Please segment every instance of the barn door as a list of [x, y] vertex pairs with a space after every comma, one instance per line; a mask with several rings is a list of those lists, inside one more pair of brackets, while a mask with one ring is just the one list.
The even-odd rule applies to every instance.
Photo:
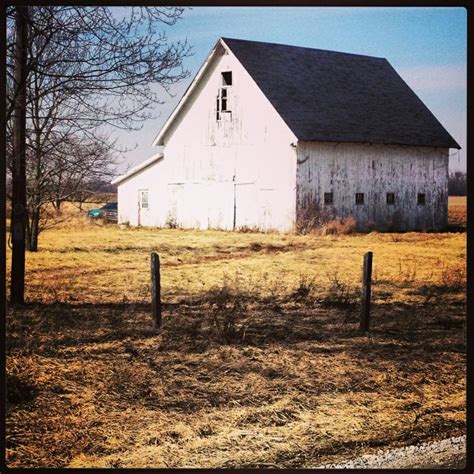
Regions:
[[138, 226], [146, 225], [149, 211], [149, 195], [148, 190], [143, 189], [138, 191]]
[[257, 196], [255, 184], [253, 183], [234, 184], [234, 223], [233, 228], [236, 229], [256, 227], [258, 223], [257, 221], [256, 208]]

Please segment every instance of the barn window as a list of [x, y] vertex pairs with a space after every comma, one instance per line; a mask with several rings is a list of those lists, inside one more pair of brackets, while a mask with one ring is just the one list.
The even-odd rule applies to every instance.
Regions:
[[143, 209], [148, 209], [149, 205], [148, 196], [148, 191], [146, 190], [142, 190], [140, 193], [140, 207]]
[[364, 193], [356, 193], [355, 198], [356, 196], [355, 203], [359, 205], [364, 204]]
[[324, 193], [324, 203], [325, 205], [329, 205], [333, 204], [333, 193], [331, 192], [327, 192], [329, 193]]
[[425, 194], [423, 193], [418, 193], [417, 198], [417, 204], [420, 205], [425, 205]]
[[221, 111], [225, 112], [226, 110], [227, 112], [227, 89], [223, 88], [221, 90]]
[[387, 193], [386, 196], [386, 201], [387, 205], [394, 205], [395, 203], [395, 194], [393, 193]]
[[218, 92], [216, 108], [216, 119], [220, 120], [222, 113], [231, 113], [229, 106], [229, 90], [232, 85], [232, 71], [221, 72], [221, 86]]
[[226, 88], [220, 88], [219, 91], [217, 98], [216, 117], [217, 120], [220, 120], [222, 112], [223, 113], [231, 113], [231, 111], [229, 107], [229, 97], [228, 92]]

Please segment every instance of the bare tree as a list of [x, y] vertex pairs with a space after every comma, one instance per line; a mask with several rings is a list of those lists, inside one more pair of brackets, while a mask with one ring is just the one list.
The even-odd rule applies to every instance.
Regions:
[[[52, 223], [47, 210], [50, 204], [60, 207], [61, 202], [87, 190], [87, 182], [109, 175], [118, 153], [122, 151], [105, 128], [131, 130], [141, 128], [143, 121], [153, 117], [153, 107], [161, 103], [161, 90], [168, 91], [171, 86], [189, 75], [182, 67], [183, 59], [191, 53], [187, 41], [170, 43], [161, 29], [166, 25], [173, 25], [183, 15], [183, 7], [129, 7], [125, 8], [48, 6], [30, 8], [28, 27], [28, 55], [25, 67], [27, 75], [26, 162], [27, 184], [27, 245], [29, 250], [37, 250], [39, 232]], [[12, 120], [17, 99], [14, 73], [15, 31], [13, 9], [8, 9], [7, 15], [9, 22], [7, 50], [7, 133], [10, 139], [8, 150], [13, 150]], [[10, 152], [10, 169], [13, 163]]]
[[[28, 71], [35, 70], [42, 78], [40, 97], [59, 92], [68, 96], [67, 107], [70, 115], [65, 119], [90, 128], [106, 123], [127, 129], [138, 126], [143, 120], [151, 117], [153, 111], [150, 106], [161, 103], [159, 90], [153, 86], [157, 84], [167, 91], [174, 84], [188, 76], [188, 72], [182, 69], [182, 61], [191, 51], [186, 41], [169, 43], [165, 34], [160, 29], [164, 24], [173, 25], [182, 16], [183, 8], [175, 7], [129, 7], [125, 8], [53, 6], [49, 7], [32, 7], [31, 12]], [[12, 110], [11, 103], [7, 111], [7, 119]], [[10, 42], [8, 46], [11, 54], [14, 43]]]
[[56, 212], [52, 212], [52, 206], [57, 212], [64, 201], [77, 200], [78, 195], [83, 198], [90, 194], [89, 184], [100, 178], [111, 177], [113, 173], [113, 159], [109, 158], [109, 151], [108, 147], [99, 142], [88, 140], [79, 140], [74, 137], [62, 136], [52, 138], [46, 160], [42, 154], [44, 143], [39, 143], [39, 149], [33, 146], [29, 149], [31, 156], [27, 163], [29, 181], [27, 189], [27, 207], [28, 213], [26, 233], [26, 244], [29, 251], [37, 251], [39, 234], [61, 220], [61, 216]]

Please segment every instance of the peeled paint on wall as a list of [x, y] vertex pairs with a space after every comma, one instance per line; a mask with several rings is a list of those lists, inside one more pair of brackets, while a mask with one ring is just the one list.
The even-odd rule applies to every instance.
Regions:
[[[231, 54], [218, 55], [200, 82], [195, 96], [190, 99], [165, 138], [165, 146], [162, 173], [169, 173], [164, 180], [184, 188], [174, 195], [171, 188], [159, 190], [158, 194], [169, 195], [166, 222], [181, 227], [234, 229], [245, 228], [288, 231], [293, 229], [295, 214], [296, 151], [290, 144], [297, 140], [246, 71]], [[222, 71], [232, 71], [232, 83], [226, 94], [228, 112], [222, 112], [217, 120], [216, 99], [222, 85]]]
[[[447, 226], [447, 211], [448, 149], [444, 148], [386, 145], [315, 142], [299, 142], [297, 149], [297, 221], [307, 221], [312, 218], [318, 223], [338, 217], [345, 219], [351, 216], [356, 220], [357, 230], [392, 230], [396, 231], [442, 229]], [[324, 204], [324, 193], [333, 193], [333, 204]], [[364, 204], [356, 204], [355, 193], [364, 193]], [[417, 202], [418, 193], [425, 194], [425, 204], [420, 206]], [[393, 193], [395, 198], [394, 204], [387, 204], [387, 193]]]

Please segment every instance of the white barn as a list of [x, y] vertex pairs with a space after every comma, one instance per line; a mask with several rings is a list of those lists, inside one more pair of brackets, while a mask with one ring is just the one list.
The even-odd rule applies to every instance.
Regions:
[[152, 144], [164, 150], [112, 182], [118, 185], [118, 222], [136, 226], [233, 229], [250, 228], [265, 230], [291, 231], [306, 223], [319, 224], [329, 219], [354, 217], [359, 230], [416, 230], [443, 229], [447, 224], [447, 193], [449, 148], [461, 148], [384, 58], [249, 41], [220, 38]]

